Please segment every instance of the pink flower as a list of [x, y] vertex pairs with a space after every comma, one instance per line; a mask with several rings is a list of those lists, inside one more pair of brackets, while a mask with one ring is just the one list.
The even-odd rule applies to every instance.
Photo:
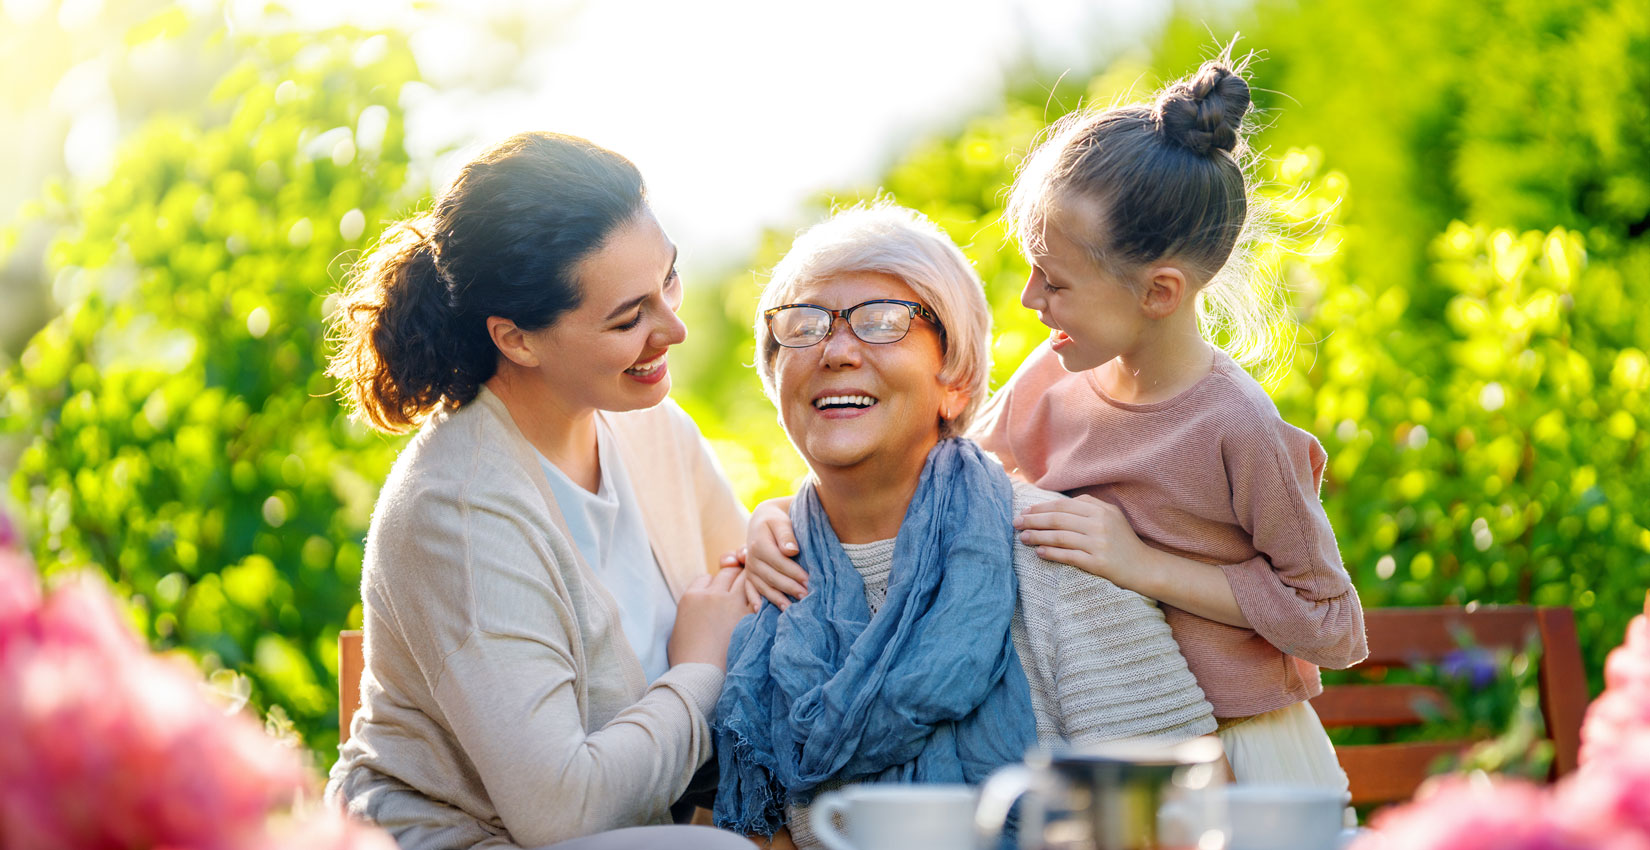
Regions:
[[[1606, 690], [1589, 706], [1583, 726], [1581, 760], [1584, 765], [1607, 755], [1636, 732], [1650, 730], [1650, 613], [1634, 618], [1629, 625], [1624, 643], [1608, 655], [1605, 668]], [[1650, 612], [1650, 596], [1645, 607]]]
[[1447, 777], [1414, 802], [1379, 812], [1371, 823], [1374, 832], [1365, 835], [1352, 845], [1352, 850], [1578, 850], [1594, 846], [1553, 819], [1550, 798], [1545, 789], [1520, 781], [1469, 780], [1461, 777]]
[[1557, 794], [1558, 808], [1566, 820], [1580, 830], [1606, 835], [1636, 834], [1645, 839], [1646, 846], [1650, 846], [1650, 725], [1639, 728], [1612, 742], [1608, 749], [1597, 751], [1594, 757], [1561, 784]]
[[176, 846], [207, 850], [245, 847], [261, 839], [270, 810], [287, 805], [307, 778], [295, 753], [273, 743], [251, 717], [225, 714], [204, 698], [194, 669], [150, 655], [129, 631], [105, 591], [90, 581], [71, 582], [40, 598], [31, 574], [20, 582], [15, 564], [0, 567], [0, 708], [0, 814], [8, 848], [128, 848]]
[[276, 827], [263, 845], [256, 850], [396, 850], [397, 845], [386, 832], [350, 819], [337, 809], [322, 804], [304, 817]]
[[225, 713], [204, 694], [198, 671], [187, 663], [154, 656], [132, 632], [103, 584], [88, 577], [72, 578], [43, 595], [34, 569], [22, 556], [5, 548], [10, 531], [0, 514], [0, 813], [0, 847], [4, 850], [182, 848], [190, 850], [395, 850], [394, 842], [380, 829], [349, 821], [336, 809], [321, 808], [300, 818], [288, 812], [309, 780], [295, 751], [274, 741], [251, 716]]
[[17, 554], [0, 545], [0, 653], [4, 652], [10, 640], [25, 627], [25, 623], [39, 607], [41, 602], [38, 583], [32, 566]]
[[1605, 669], [1606, 688], [1610, 689], [1644, 687], [1650, 687], [1650, 613], [1633, 618], [1629, 624], [1623, 644], [1612, 651], [1607, 658]]

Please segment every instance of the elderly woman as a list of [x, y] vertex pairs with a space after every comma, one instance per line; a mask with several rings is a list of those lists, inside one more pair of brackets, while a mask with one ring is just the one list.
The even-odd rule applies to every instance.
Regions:
[[1015, 539], [1011, 518], [1026, 506], [1057, 496], [1017, 482], [973, 443], [960, 437], [986, 396], [990, 315], [979, 280], [958, 248], [933, 225], [907, 209], [877, 206], [847, 211], [805, 233], [777, 268], [759, 306], [757, 369], [788, 436], [813, 473], [791, 504], [791, 518], [810, 592], [784, 610], [768, 604], [735, 631], [715, 730], [722, 774], [716, 809], [717, 825], [747, 833], [774, 834], [786, 825], [800, 846], [813, 844], [803, 807], [822, 789], [846, 782], [980, 782], [996, 767], [1019, 759], [1035, 742], [1089, 742], [1127, 737], [1179, 740], [1215, 731], [1215, 722], [1158, 609], [1145, 598], [1081, 571], [1045, 561]]

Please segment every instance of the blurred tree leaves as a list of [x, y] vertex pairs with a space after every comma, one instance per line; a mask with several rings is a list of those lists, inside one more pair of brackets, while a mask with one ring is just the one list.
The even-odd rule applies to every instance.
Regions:
[[[1301, 327], [1285, 376], [1269, 387], [1287, 419], [1318, 434], [1332, 456], [1323, 496], [1366, 605], [1519, 602], [1575, 606], [1592, 678], [1650, 585], [1650, 521], [1640, 495], [1650, 491], [1650, 237], [1650, 12], [1628, 0], [1504, 0], [1476, 5], [1262, 2], [1226, 21], [1264, 54], [1252, 74], [1268, 126], [1256, 140], [1281, 239], [1262, 260], [1290, 286]], [[373, 500], [399, 445], [349, 424], [323, 374], [323, 319], [343, 268], [381, 227], [426, 199], [409, 185], [400, 94], [419, 73], [399, 36], [339, 30], [211, 42], [233, 58], [208, 101], [153, 117], [124, 147], [109, 179], [91, 188], [52, 187], [32, 214], [62, 228], [46, 262], [59, 314], [4, 375], [0, 427], [28, 441], [11, 482], [40, 562], [50, 570], [98, 564], [130, 598], [148, 635], [248, 674], [261, 705], [283, 705], [312, 748], [327, 754], [335, 742], [335, 632], [357, 623], [361, 544]], [[1104, 105], [1190, 71], [1210, 51], [1210, 26], [1187, 15], [1171, 26], [1152, 58], [1123, 57], [1092, 81], [1024, 82], [998, 110], [911, 146], [877, 183], [822, 198], [811, 214], [878, 195], [921, 209], [958, 240], [981, 274], [995, 313], [994, 382], [999, 385], [1046, 332], [1017, 302], [1027, 269], [1000, 222], [1006, 185], [1038, 131], [1080, 100]], [[693, 284], [683, 312], [693, 337], [675, 359], [676, 397], [701, 425], [746, 501], [790, 492], [803, 472], [750, 368], [755, 295], [792, 235], [774, 230], [737, 273]], [[133, 38], [176, 38], [185, 26], [174, 14]]]
[[[312, 746], [325, 753], [336, 740], [336, 633], [360, 622], [358, 591], [364, 533], [374, 497], [398, 446], [348, 423], [323, 372], [326, 301], [345, 262], [408, 203], [399, 91], [418, 76], [409, 51], [395, 36], [340, 30], [233, 41], [236, 59], [203, 105], [186, 113], [156, 116], [124, 146], [108, 181], [83, 190], [53, 189], [37, 213], [65, 224], [49, 253], [55, 295], [65, 310], [34, 338], [6, 379], [4, 426], [29, 437], [11, 484], [47, 570], [93, 565], [105, 568], [157, 645], [183, 647], [251, 677], [260, 703], [284, 705]], [[181, 26], [163, 15], [154, 27]]]
[[[1301, 327], [1287, 376], [1270, 386], [1285, 418], [1316, 433], [1332, 457], [1323, 494], [1347, 565], [1368, 605], [1527, 603], [1575, 607], [1592, 682], [1650, 584], [1650, 513], [1635, 495], [1650, 492], [1650, 309], [1650, 134], [1650, 12], [1629, 0], [1501, 0], [1468, 8], [1419, 2], [1299, 3], [1265, 0], [1222, 21], [1263, 54], [1251, 70], [1264, 129], [1253, 142], [1266, 155], [1258, 171], [1279, 238], [1259, 259], [1288, 285]], [[882, 194], [925, 212], [962, 244], [984, 279], [995, 314], [994, 379], [999, 384], [1046, 332], [1017, 302], [1027, 270], [1000, 225], [1005, 188], [1038, 129], [1074, 105], [1065, 90], [1025, 86], [998, 114], [976, 118], [957, 132], [916, 144], [873, 186], [821, 200], [814, 213]], [[1172, 24], [1150, 61], [1121, 58], [1090, 83], [1083, 101], [1099, 105], [1144, 97], [1155, 84], [1189, 73], [1212, 52], [1209, 22], [1186, 13]], [[745, 273], [726, 283], [729, 333], [747, 326], [756, 286]], [[772, 232], [752, 268], [771, 268], [790, 236]], [[766, 496], [791, 489], [790, 480], [760, 476], [741, 492]], [[750, 363], [751, 343], [733, 338], [742, 362]], [[717, 384], [684, 379], [689, 392]]]

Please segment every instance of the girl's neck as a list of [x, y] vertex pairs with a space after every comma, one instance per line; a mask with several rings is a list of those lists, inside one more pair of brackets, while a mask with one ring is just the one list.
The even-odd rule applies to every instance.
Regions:
[[1182, 310], [1154, 325], [1136, 347], [1099, 367], [1098, 376], [1102, 387], [1111, 398], [1130, 404], [1151, 404], [1171, 399], [1190, 388], [1210, 372], [1213, 365], [1214, 347], [1203, 338], [1197, 326], [1195, 311]]
[[908, 459], [898, 462], [863, 462], [849, 469], [831, 469], [815, 473], [816, 488], [821, 504], [839, 540], [845, 544], [866, 543], [889, 539], [897, 536], [917, 487], [929, 451], [916, 451]]
[[598, 492], [600, 484], [600, 470], [594, 408], [573, 409], [553, 393], [536, 376], [505, 361], [486, 385], [504, 404], [516, 426], [531, 445], [573, 481], [591, 492]]

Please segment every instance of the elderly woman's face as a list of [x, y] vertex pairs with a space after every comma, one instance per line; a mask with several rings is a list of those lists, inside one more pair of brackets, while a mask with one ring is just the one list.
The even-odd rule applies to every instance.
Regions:
[[[907, 461], [925, 455], [938, 440], [941, 411], [954, 415], [967, 400], [964, 391], [943, 385], [938, 376], [944, 362], [940, 328], [918, 317], [902, 340], [884, 344], [866, 343], [855, 336], [844, 321], [836, 320], [827, 339], [808, 348], [778, 348], [773, 367], [783, 427], [802, 456], [814, 471], [849, 469], [867, 463]], [[797, 289], [790, 300], [839, 310], [871, 300], [888, 298], [922, 303], [913, 290], [896, 276], [868, 272], [841, 275]]]

